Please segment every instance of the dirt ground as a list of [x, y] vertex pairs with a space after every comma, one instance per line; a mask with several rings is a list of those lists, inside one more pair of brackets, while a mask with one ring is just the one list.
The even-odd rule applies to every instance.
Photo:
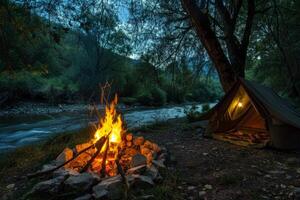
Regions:
[[300, 152], [293, 152], [281, 151], [273, 149], [254, 149], [238, 146], [224, 142], [202, 137], [203, 130], [199, 122], [189, 123], [182, 119], [177, 119], [146, 128], [136, 131], [137, 135], [141, 135], [148, 139], [166, 147], [170, 152], [176, 161], [175, 169], [179, 175], [179, 181], [177, 188], [185, 199], [215, 199], [219, 200], [236, 199], [241, 199], [245, 200], [250, 199], [294, 199], [294, 191], [296, 187], [300, 187]]

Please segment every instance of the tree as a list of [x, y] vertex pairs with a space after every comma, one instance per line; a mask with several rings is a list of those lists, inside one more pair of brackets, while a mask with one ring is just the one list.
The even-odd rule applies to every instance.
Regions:
[[[254, 17], [258, 12], [262, 13], [269, 8], [268, 1], [250, 0], [246, 1], [240, 0], [167, 0], [163, 1], [152, 1], [139, 3], [132, 3], [131, 7], [136, 8], [132, 15], [135, 17], [134, 23], [139, 23], [147, 29], [151, 31], [158, 37], [162, 37], [161, 44], [169, 43], [173, 43], [173, 48], [177, 49], [182, 49], [181, 55], [188, 48], [183, 44], [193, 41], [194, 48], [200, 39], [202, 46], [195, 51], [203, 51], [201, 47], [204, 47], [218, 74], [223, 87], [225, 91], [229, 90], [236, 80], [238, 76], [245, 77], [245, 68], [247, 55], [252, 29], [255, 24]], [[153, 36], [151, 36], [149, 40], [153, 41]], [[162, 32], [169, 32], [169, 35], [164, 33]], [[152, 28], [156, 24], [157, 28]]]

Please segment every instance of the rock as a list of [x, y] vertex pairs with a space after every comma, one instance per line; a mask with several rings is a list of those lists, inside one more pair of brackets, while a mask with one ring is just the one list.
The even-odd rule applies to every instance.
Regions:
[[90, 194], [85, 194], [85, 195], [78, 197], [75, 199], [73, 200], [91, 200], [92, 199], [92, 195]]
[[158, 153], [159, 151], [160, 153], [161, 149], [156, 143], [152, 143], [152, 150]]
[[133, 186], [137, 186], [139, 188], [146, 188], [154, 186], [154, 182], [153, 182], [151, 177], [142, 175], [132, 174], [133, 175], [128, 175], [127, 177], [129, 184]]
[[[61, 154], [59, 154], [59, 155], [56, 159], [57, 166], [58, 165], [62, 164], [64, 163], [72, 158], [73, 158], [73, 151], [69, 148], [65, 148]], [[65, 167], [67, 167], [66, 165]]]
[[207, 156], [209, 154], [205, 152], [206, 153], [202, 153], [203, 156]]
[[130, 165], [132, 167], [136, 167], [140, 165], [146, 165], [147, 163], [147, 159], [144, 155], [140, 154], [135, 154], [132, 158]]
[[204, 188], [207, 190], [212, 190], [213, 189], [212, 185], [207, 184], [203, 186], [205, 187]]
[[190, 190], [195, 190], [197, 188], [194, 186], [189, 186], [188, 185], [187, 190], [192, 191]]
[[47, 195], [51, 195], [56, 194], [59, 192], [61, 184], [62, 184], [65, 179], [64, 177], [57, 177], [52, 179], [44, 181], [43, 181], [35, 185], [31, 191], [30, 190], [29, 195], [34, 196]]
[[300, 174], [300, 168], [298, 168], [297, 167], [296, 172]]
[[141, 196], [135, 198], [138, 200], [155, 200], [156, 199], [154, 195], [145, 195]]
[[137, 154], [138, 152], [136, 149], [132, 148], [126, 148], [125, 150], [125, 154], [131, 156], [133, 156]]
[[93, 193], [94, 191], [93, 197], [94, 195], [95, 199], [100, 199], [104, 197], [106, 197], [110, 199], [121, 199], [124, 194], [124, 186], [120, 175], [116, 175], [118, 176], [111, 177], [103, 180], [95, 186], [93, 188]]
[[77, 153], [83, 150], [84, 149], [85, 149], [91, 145], [93, 144], [91, 143], [88, 142], [88, 143], [79, 144], [75, 146], [76, 153]]
[[133, 137], [134, 136], [130, 133], [129, 132], [126, 136], [126, 140], [129, 142], [132, 141]]
[[144, 141], [144, 137], [140, 136], [140, 137], [135, 138], [133, 142], [134, 144], [134, 145], [138, 146], [143, 145], [145, 140]]
[[150, 149], [146, 147], [145, 146], [144, 144], [142, 147], [141, 145], [141, 150], [140, 148], [141, 154], [146, 155], [149, 153], [151, 153]]
[[158, 157], [157, 159], [159, 160], [163, 159], [166, 160], [168, 155], [167, 153], [161, 153]]
[[133, 168], [131, 168], [127, 170], [127, 174], [142, 174], [147, 169], [146, 165], [141, 165]]
[[273, 171], [269, 171], [269, 175], [270, 174], [278, 175], [285, 174], [285, 171], [275, 170], [271, 170]]
[[272, 178], [272, 176], [268, 174], [263, 177], [267, 178]]
[[68, 177], [64, 183], [65, 185], [65, 189], [66, 191], [70, 191], [74, 192], [74, 191], [78, 192], [82, 192], [86, 191], [91, 188], [92, 185], [98, 181], [97, 178], [97, 177], [90, 173], [85, 173], [87, 172], [80, 174]]
[[206, 195], [206, 191], [200, 191], [198, 194], [200, 198], [202, 198]]
[[164, 160], [163, 159], [161, 160], [152, 160], [152, 163], [158, 167], [161, 168], [166, 168], [166, 166], [164, 164]]
[[152, 149], [153, 148], [153, 144], [148, 140], [146, 140], [143, 145], [145, 148]]
[[77, 175], [80, 173], [72, 169], [59, 168], [61, 169], [59, 169], [54, 171], [53, 173], [53, 177], [57, 177], [62, 176], [64, 177]]
[[127, 147], [131, 147], [132, 146], [132, 142], [127, 142], [126, 145]]
[[50, 163], [52, 164], [47, 164], [43, 165], [41, 172], [42, 171], [46, 171], [54, 169], [54, 168], [58, 166], [54, 163]]
[[105, 189], [101, 189], [103, 190], [98, 190], [94, 191], [93, 198], [94, 196], [94, 199], [98, 200], [102, 199], [106, 199], [108, 195], [108, 191]]
[[150, 176], [152, 179], [152, 180], [156, 181], [157, 179], [158, 177], [159, 179], [159, 172], [157, 168], [153, 165], [150, 165], [152, 166], [148, 167], [145, 173], [146, 176]]
[[15, 184], [10, 184], [5, 187], [9, 190], [10, 190], [14, 188], [15, 186]]
[[282, 184], [280, 184], [280, 187], [283, 189], [287, 188], [286, 187], [286, 185]]
[[153, 156], [151, 152], [149, 152], [149, 153], [145, 155], [147, 160], [147, 164], [150, 165], [151, 165], [153, 158]]

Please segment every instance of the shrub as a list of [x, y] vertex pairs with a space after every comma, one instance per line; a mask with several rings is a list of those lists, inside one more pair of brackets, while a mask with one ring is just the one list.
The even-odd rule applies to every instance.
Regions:
[[139, 97], [137, 97], [139, 103], [143, 105], [152, 105], [153, 99], [151, 93], [149, 91], [145, 91], [141, 94], [137, 96]]
[[120, 102], [124, 103], [126, 105], [133, 105], [137, 103], [137, 98], [131, 97], [121, 97], [120, 100]]
[[167, 99], [167, 96], [165, 91], [157, 87], [155, 87], [151, 89], [152, 100], [153, 100], [152, 104], [156, 106], [161, 106], [165, 104]]
[[208, 104], [203, 104], [202, 107], [202, 113], [206, 112], [210, 109], [210, 105]]

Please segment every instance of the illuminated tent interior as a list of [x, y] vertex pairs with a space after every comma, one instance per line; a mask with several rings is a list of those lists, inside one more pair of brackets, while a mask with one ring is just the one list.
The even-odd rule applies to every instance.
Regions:
[[291, 105], [280, 97], [271, 89], [259, 84], [249, 81], [240, 78], [232, 88], [214, 108], [204, 115], [204, 118], [209, 119], [209, 123], [205, 133], [217, 139], [227, 141], [238, 145], [258, 147], [271, 146], [282, 149], [291, 149], [300, 148], [300, 114], [293, 109]]

